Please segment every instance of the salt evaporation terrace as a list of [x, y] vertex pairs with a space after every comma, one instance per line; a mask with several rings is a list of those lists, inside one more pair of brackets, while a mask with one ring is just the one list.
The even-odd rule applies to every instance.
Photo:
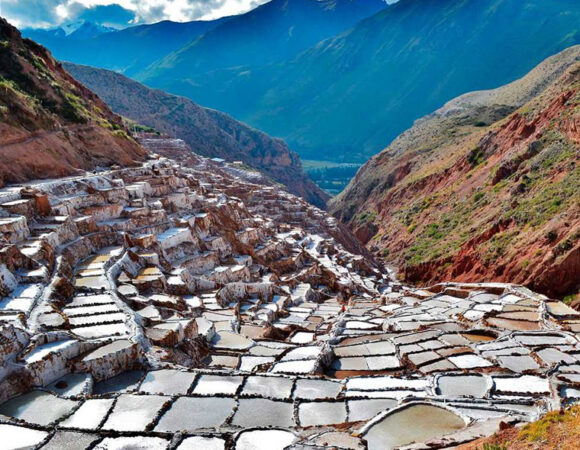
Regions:
[[356, 242], [332, 217], [275, 187], [253, 184], [239, 171], [200, 158], [198, 166], [188, 170], [157, 156], [138, 168], [112, 170], [95, 175], [9, 187], [0, 192], [0, 358], [1, 448], [94, 449], [148, 448], [155, 449], [376, 449], [447, 446], [496, 432], [500, 422], [523, 423], [580, 398], [580, 315], [570, 308], [520, 287], [501, 284], [444, 284], [418, 290], [394, 282], [365, 256], [356, 255]]

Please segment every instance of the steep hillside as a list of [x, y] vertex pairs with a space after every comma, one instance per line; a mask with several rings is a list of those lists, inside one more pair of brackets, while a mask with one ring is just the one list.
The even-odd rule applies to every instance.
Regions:
[[142, 25], [98, 35], [90, 38], [80, 39], [78, 34], [67, 35], [48, 33], [44, 30], [23, 30], [23, 34], [49, 48], [55, 57], [59, 60], [91, 65], [121, 72], [130, 75], [137, 73], [153, 62], [180, 48], [202, 34], [227, 20], [227, 18], [213, 21], [197, 21], [185, 23], [180, 23], [165, 21], [149, 25]]
[[184, 140], [200, 155], [223, 158], [229, 161], [241, 161], [260, 170], [273, 179], [287, 186], [290, 192], [301, 196], [317, 206], [323, 207], [329, 197], [303, 173], [300, 159], [282, 140], [273, 138], [259, 131], [245, 125], [220, 112], [201, 107], [186, 98], [174, 96], [158, 90], [154, 90], [114, 72], [66, 63], [65, 67], [74, 76], [104, 99], [115, 112], [143, 124]]
[[305, 159], [331, 159], [336, 161], [363, 162], [380, 150], [422, 116], [431, 112], [458, 95], [478, 89], [491, 89], [521, 77], [544, 59], [579, 42], [580, 1], [572, 0], [478, 0], [402, 0], [341, 34], [322, 42], [296, 57], [274, 64], [250, 68], [233, 68], [229, 71], [198, 79], [179, 66], [159, 72], [157, 78], [147, 78], [147, 84], [190, 97], [204, 105], [221, 110], [272, 135], [281, 137]]
[[47, 50], [32, 41], [22, 38], [18, 30], [0, 18], [0, 183], [12, 182], [76, 174], [81, 169], [92, 169], [97, 166], [114, 164], [131, 165], [135, 160], [143, 159], [146, 153], [127, 133], [120, 119], [93, 93], [76, 81], [55, 61]]
[[334, 36], [386, 7], [385, 0], [273, 0], [247, 13], [235, 17], [194, 40], [183, 48], [150, 66], [146, 71], [137, 75], [138, 79], [152, 86], [187, 96], [199, 103], [221, 110], [220, 105], [229, 105], [237, 100], [221, 97], [234, 94], [229, 85], [239, 76], [250, 80], [244, 87], [251, 90], [244, 93], [235, 93], [249, 99], [258, 92], [260, 80], [254, 78], [255, 68], [292, 58], [324, 39]]
[[261, 65], [290, 58], [320, 41], [347, 29], [363, 18], [368, 17], [386, 7], [384, 0], [273, 0], [247, 13], [233, 18], [201, 36], [173, 54], [148, 69], [147, 76], [154, 76], [158, 72], [169, 70], [175, 73], [188, 73], [188, 77], [203, 73], [232, 67]]
[[566, 295], [580, 289], [577, 273], [580, 269], [580, 95], [580, 47], [573, 47], [546, 61], [521, 80], [494, 91], [472, 93], [456, 99], [403, 134], [389, 147], [366, 164], [347, 188], [330, 206], [331, 211], [354, 228], [359, 236], [388, 261], [400, 266], [407, 280], [427, 282], [447, 278], [459, 280], [503, 280], [524, 284], [550, 295]]
[[491, 436], [483, 438], [458, 446], [456, 450], [466, 450], [495, 449], [524, 450], [541, 448], [543, 450], [578, 449], [580, 436], [580, 406], [572, 404], [568, 408], [550, 412], [540, 419], [534, 422], [520, 427], [505, 427]]

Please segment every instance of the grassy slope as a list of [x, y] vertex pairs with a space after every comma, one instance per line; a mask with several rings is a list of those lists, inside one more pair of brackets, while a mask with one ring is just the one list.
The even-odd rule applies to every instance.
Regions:
[[566, 449], [572, 450], [580, 448], [580, 406], [573, 406], [561, 412], [557, 411], [548, 413], [541, 419], [536, 422], [526, 425], [522, 428], [511, 428], [501, 431], [490, 437], [459, 446], [457, 450], [520, 450], [543, 449], [547, 450]]
[[441, 110], [421, 121], [363, 167], [349, 186], [330, 206], [332, 212], [348, 223], [387, 260], [403, 267], [405, 275], [412, 281], [432, 281], [450, 278], [461, 280], [492, 279], [524, 283], [549, 294], [564, 295], [579, 288], [575, 272], [580, 266], [580, 175], [577, 124], [580, 119], [578, 63], [580, 50], [577, 46], [547, 61], [523, 79], [496, 91], [474, 93], [452, 101]]

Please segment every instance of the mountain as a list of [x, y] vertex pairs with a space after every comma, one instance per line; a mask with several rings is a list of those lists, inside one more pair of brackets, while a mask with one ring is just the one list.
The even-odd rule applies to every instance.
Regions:
[[81, 21], [77, 23], [71, 24], [64, 28], [65, 34], [69, 39], [74, 39], [78, 40], [89, 39], [94, 38], [105, 33], [116, 31], [114, 28], [108, 27], [90, 22], [86, 21]]
[[472, 93], [459, 97], [417, 123], [361, 168], [349, 186], [329, 206], [331, 212], [355, 229], [357, 235], [387, 261], [401, 267], [402, 276], [411, 281], [430, 282], [445, 278], [462, 281], [489, 280], [521, 283], [549, 295], [562, 296], [579, 291], [580, 248], [580, 46], [575, 46], [545, 61], [523, 78], [499, 89]]
[[115, 164], [130, 165], [146, 156], [146, 151], [129, 136], [120, 117], [116, 115], [94, 94], [71, 77], [45, 48], [28, 39], [22, 39], [19, 31], [0, 17], [0, 186], [8, 182], [20, 182], [31, 179], [57, 177], [74, 174], [101, 166]]
[[229, 19], [225, 18], [213, 21], [197, 21], [185, 23], [180, 23], [165, 21], [154, 24], [137, 26], [89, 37], [80, 38], [78, 34], [80, 30], [68, 35], [63, 31], [54, 35], [44, 30], [23, 30], [24, 35], [48, 47], [56, 58], [60, 60], [95, 66], [117, 71], [130, 75], [142, 70], [155, 61], [180, 48], [190, 41], [216, 26]]
[[72, 75], [99, 95], [117, 113], [162, 132], [181, 138], [197, 153], [205, 156], [222, 158], [231, 161], [240, 161], [259, 170], [274, 180], [285, 185], [292, 192], [306, 199], [316, 206], [324, 207], [329, 197], [303, 173], [300, 159], [282, 140], [273, 138], [257, 130], [251, 128], [218, 111], [201, 107], [188, 99], [171, 95], [159, 90], [153, 90], [120, 74], [105, 70], [65, 63], [65, 67]]
[[167, 88], [186, 89], [189, 97], [203, 104], [215, 104], [214, 91], [219, 90], [221, 82], [229, 77], [232, 72], [243, 74], [252, 67], [261, 66], [291, 58], [322, 40], [347, 29], [362, 19], [370, 16], [386, 6], [385, 0], [273, 0], [245, 14], [237, 16], [202, 35], [178, 51], [171, 54], [151, 66], [136, 77], [140, 80]]
[[105, 33], [117, 31], [117, 29], [82, 20], [76, 22], [68, 23], [55, 28], [42, 29], [26, 28], [22, 29], [21, 33], [25, 36], [38, 42], [45, 40], [57, 39], [80, 40], [94, 38]]
[[[298, 56], [262, 66], [238, 67], [197, 75], [197, 67], [193, 59], [185, 60], [186, 50], [155, 64], [142, 80], [152, 86], [190, 97], [206, 106], [219, 109], [272, 135], [281, 137], [305, 159], [363, 162], [385, 146], [420, 117], [438, 108], [454, 97], [473, 90], [495, 88], [522, 76], [547, 57], [579, 42], [580, 3], [575, 0], [477, 0], [401, 0], [338, 35], [316, 44]], [[200, 42], [187, 51], [193, 51], [204, 42]], [[200, 50], [191, 54], [203, 56]]]

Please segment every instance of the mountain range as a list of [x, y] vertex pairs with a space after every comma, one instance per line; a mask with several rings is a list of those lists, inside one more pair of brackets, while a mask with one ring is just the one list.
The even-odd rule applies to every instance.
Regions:
[[23, 30], [23, 35], [47, 47], [57, 59], [104, 68], [131, 75], [143, 70], [150, 64], [172, 52], [177, 50], [192, 40], [229, 19], [225, 18], [213, 21], [200, 21], [181, 23], [166, 21], [148, 25], [142, 25], [131, 27], [121, 30], [98, 34], [94, 36], [79, 39], [75, 33], [68, 35], [64, 32], [28, 29]]
[[116, 29], [94, 23], [89, 21], [82, 20], [76, 22], [68, 23], [55, 28], [43, 29], [23, 29], [22, 34], [27, 35], [34, 36], [35, 40], [54, 39], [83, 40], [95, 38], [105, 33], [117, 31]]
[[[57, 59], [117, 71], [150, 85], [180, 95], [184, 95], [200, 104], [228, 112], [239, 112], [235, 109], [221, 108], [220, 90], [229, 91], [223, 95], [236, 97], [245, 102], [254, 102], [259, 99], [253, 74], [256, 67], [266, 67], [273, 63], [292, 59], [327, 38], [333, 37], [386, 7], [384, 0], [273, 0], [243, 15], [213, 21], [181, 23], [168, 22], [129, 28], [83, 40], [47, 36], [44, 32], [28, 30], [26, 36], [36, 40], [49, 48]], [[250, 77], [249, 83], [244, 86], [245, 92], [238, 91], [233, 85], [246, 75]]]
[[[141, 80], [167, 84], [170, 89], [175, 82], [175, 89], [180, 89], [180, 85], [191, 86], [192, 99], [202, 94], [200, 86], [204, 84], [226, 80], [234, 74], [243, 74], [248, 71], [250, 76], [254, 67], [259, 67], [290, 59], [324, 39], [331, 37], [351, 27], [360, 20], [370, 16], [386, 7], [384, 0], [272, 0], [243, 15], [237, 16], [200, 36], [178, 51], [170, 54], [147, 68], [144, 72], [136, 75]], [[203, 102], [213, 100], [200, 96], [199, 101]], [[175, 74], [181, 74], [178, 80]]]
[[438, 108], [454, 97], [473, 90], [495, 88], [522, 76], [546, 58], [580, 41], [577, 25], [580, 19], [580, 4], [573, 0], [528, 0], [403, 0], [389, 6], [381, 0], [273, 0], [248, 13], [219, 21], [184, 24], [157, 24], [105, 34], [91, 40], [65, 40], [65, 44], [44, 41], [59, 59], [120, 71], [150, 86], [190, 98], [199, 104], [222, 111], [271, 135], [283, 138], [302, 158], [348, 162], [363, 162], [380, 150], [420, 117]]

